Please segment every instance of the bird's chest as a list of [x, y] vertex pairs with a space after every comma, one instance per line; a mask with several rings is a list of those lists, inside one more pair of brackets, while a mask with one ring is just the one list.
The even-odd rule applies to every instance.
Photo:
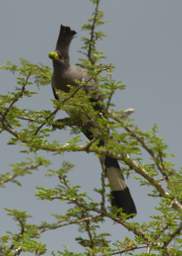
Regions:
[[65, 74], [54, 74], [52, 80], [53, 78], [53, 87], [57, 89], [59, 89], [66, 92], [69, 92], [70, 88], [70, 86], [74, 85], [73, 86], [77, 85], [76, 84], [75, 81]]

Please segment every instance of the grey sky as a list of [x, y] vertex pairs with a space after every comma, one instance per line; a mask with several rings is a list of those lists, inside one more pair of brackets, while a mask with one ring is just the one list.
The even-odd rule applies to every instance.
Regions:
[[[178, 0], [116, 0], [111, 1], [103, 0], [102, 4], [107, 22], [103, 28], [108, 35], [100, 45], [107, 57], [107, 61], [114, 64], [116, 68], [114, 75], [115, 79], [124, 81], [127, 85], [127, 89], [121, 94], [115, 96], [116, 102], [123, 107], [133, 107], [137, 110], [134, 115], [137, 124], [144, 129], [150, 128], [154, 123], [158, 123], [160, 127], [160, 134], [164, 137], [168, 144], [171, 152], [176, 154], [174, 161], [177, 165], [181, 165], [181, 149], [182, 139], [181, 132], [182, 128], [181, 111], [182, 104], [181, 100], [182, 90], [181, 84], [182, 78], [182, 35], [181, 31], [182, 17], [181, 13], [182, 7], [182, 1]], [[1, 33], [0, 44], [0, 63], [8, 59], [17, 62], [20, 57], [26, 58], [35, 63], [51, 64], [47, 56], [48, 51], [54, 49], [60, 24], [70, 25], [78, 32], [78, 36], [73, 42], [71, 50], [73, 62], [76, 62], [79, 56], [78, 52], [80, 45], [80, 35], [84, 34], [79, 30], [82, 23], [86, 22], [91, 10], [87, 0], [55, 0], [51, 1], [45, 0], [15, 0], [0, 0], [0, 29]], [[13, 185], [8, 185], [6, 189], [0, 189], [1, 207], [18, 207], [29, 210], [34, 216], [33, 221], [40, 221], [48, 216], [48, 212], [61, 211], [62, 207], [56, 202], [47, 206], [47, 202], [34, 201], [32, 188], [36, 185], [45, 184], [53, 186], [54, 180], [50, 181], [38, 172], [35, 176], [22, 179], [25, 183], [24, 189], [17, 188]], [[71, 154], [72, 161], [78, 166], [73, 170], [72, 179], [75, 183], [81, 183], [84, 189], [91, 190], [99, 176], [99, 168], [95, 158], [89, 155], [81, 156], [77, 154]], [[128, 180], [135, 198], [138, 210], [138, 216], [136, 220], [145, 220], [150, 216], [153, 210], [153, 205], [144, 192], [144, 188], [139, 188], [135, 182]], [[75, 245], [71, 240], [74, 234], [71, 228], [65, 228], [63, 232], [59, 230], [58, 241], [53, 237], [54, 233], [44, 235], [44, 241], [48, 241], [52, 249], [62, 249], [65, 243], [74, 249]], [[0, 152], [1, 171], [7, 170], [9, 164], [22, 157], [16, 154], [16, 150], [5, 147], [6, 136], [2, 136]], [[50, 105], [50, 101], [53, 97], [50, 87], [45, 88], [40, 90], [40, 95], [35, 103], [42, 108]], [[12, 79], [8, 73], [0, 72], [0, 93], [5, 92], [12, 87]], [[105, 226], [106, 231], [112, 231], [113, 239], [122, 237], [125, 231], [121, 234], [120, 228], [108, 222]], [[12, 227], [12, 222], [6, 219], [0, 225], [5, 229]], [[55, 166], [59, 166], [61, 159], [56, 158]], [[69, 160], [70, 155], [66, 154], [63, 158]]]

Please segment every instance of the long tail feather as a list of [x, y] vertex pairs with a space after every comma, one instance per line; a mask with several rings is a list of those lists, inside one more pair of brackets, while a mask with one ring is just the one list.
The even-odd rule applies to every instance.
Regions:
[[134, 201], [133, 200], [130, 192], [129, 189], [126, 184], [124, 178], [122, 174], [121, 169], [117, 160], [109, 157], [105, 157], [105, 161], [104, 162], [107, 176], [110, 184], [111, 190], [111, 201], [112, 205], [117, 207], [118, 208], [122, 208], [125, 213], [130, 214], [136, 214], [137, 212]]

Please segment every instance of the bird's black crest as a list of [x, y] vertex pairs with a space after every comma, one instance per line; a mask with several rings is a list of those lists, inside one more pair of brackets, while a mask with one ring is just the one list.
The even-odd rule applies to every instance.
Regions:
[[64, 50], [67, 46], [68, 47], [73, 38], [76, 33], [77, 32], [73, 30], [68, 26], [61, 25], [60, 28], [60, 30], [56, 46], [56, 49], [62, 51], [60, 50]]
[[60, 29], [60, 34], [66, 36], [71, 35], [69, 36], [74, 36], [76, 33], [76, 31], [72, 30], [71, 29], [69, 26], [65, 26], [61, 24]]

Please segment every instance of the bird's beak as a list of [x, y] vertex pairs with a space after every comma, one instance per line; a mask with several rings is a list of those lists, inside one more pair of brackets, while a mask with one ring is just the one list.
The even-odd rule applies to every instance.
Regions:
[[56, 51], [52, 51], [48, 53], [48, 57], [53, 60], [59, 60], [59, 56], [57, 52]]

